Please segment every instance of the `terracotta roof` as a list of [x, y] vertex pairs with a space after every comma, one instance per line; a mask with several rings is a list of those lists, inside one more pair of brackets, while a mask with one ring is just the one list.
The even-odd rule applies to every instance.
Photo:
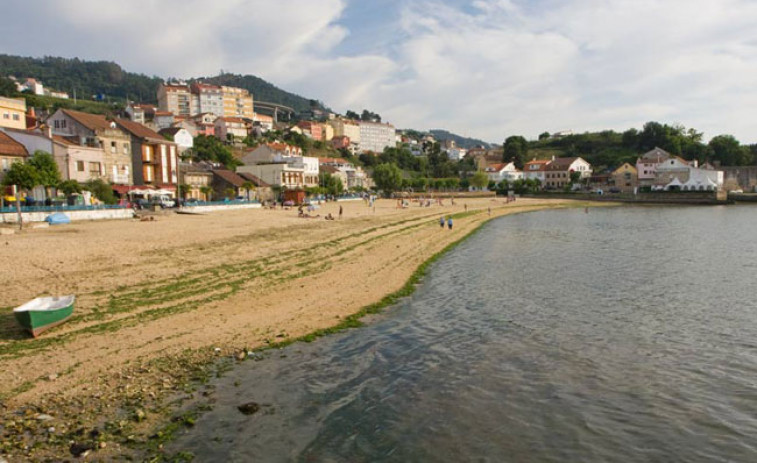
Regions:
[[258, 177], [250, 173], [239, 173], [237, 174], [246, 180], [246, 181], [250, 181], [254, 183], [257, 187], [270, 187], [270, 184], [269, 184]]
[[161, 116], [173, 116], [173, 113], [169, 111], [156, 111], [155, 114], [156, 117]]
[[323, 158], [319, 158], [319, 163], [322, 164], [349, 164], [349, 163], [346, 159], [342, 158], [335, 158], [325, 157]]
[[171, 143], [156, 132], [141, 124], [124, 119], [114, 119], [114, 122], [125, 131], [138, 138], [164, 142], [167, 143]]
[[172, 127], [168, 128], [164, 128], [158, 131], [158, 134], [162, 135], [166, 135], [175, 136], [179, 131], [183, 129], [182, 127]]
[[28, 151], [26, 149], [22, 144], [16, 141], [4, 132], [0, 131], [0, 155], [11, 156], [25, 157], [29, 155]]
[[241, 187], [245, 180], [244, 178], [232, 171], [228, 170], [218, 169], [220, 170], [212, 170], [213, 174], [219, 177], [228, 183], [229, 183], [236, 187]]
[[560, 171], [567, 170], [573, 162], [580, 158], [576, 157], [565, 157], [563, 158], [557, 158], [552, 161], [546, 166], [545, 170], [556, 171]]
[[641, 155], [640, 158], [643, 162], [659, 162], [659, 160], [664, 160], [670, 158], [671, 154], [660, 148], [656, 147], [654, 149], [647, 152]]
[[322, 165], [324, 166], [320, 166], [320, 171], [331, 174], [334, 174], [338, 172], [340, 170], [335, 167], [328, 165]]
[[110, 129], [110, 122], [102, 115], [92, 114], [66, 109], [62, 109], [61, 111], [85, 127], [93, 131], [104, 130]]
[[498, 163], [496, 164], [492, 164], [486, 167], [487, 172], [488, 171], [495, 172], [499, 172], [505, 168], [509, 163]]
[[219, 119], [224, 122], [239, 123], [245, 123], [245, 119], [238, 117], [219, 117], [217, 120]]

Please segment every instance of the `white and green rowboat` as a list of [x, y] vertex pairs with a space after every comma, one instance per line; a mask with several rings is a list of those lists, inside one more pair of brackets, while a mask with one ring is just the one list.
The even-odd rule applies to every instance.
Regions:
[[18, 323], [26, 329], [35, 337], [44, 331], [60, 324], [67, 320], [72, 315], [75, 298], [73, 295], [58, 297], [45, 297], [37, 298], [14, 309], [14, 314]]

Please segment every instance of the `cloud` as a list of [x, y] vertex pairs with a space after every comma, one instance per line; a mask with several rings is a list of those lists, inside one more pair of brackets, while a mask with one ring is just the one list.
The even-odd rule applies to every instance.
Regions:
[[338, 111], [371, 109], [399, 127], [442, 128], [497, 142], [514, 133], [534, 137], [540, 132], [570, 129], [576, 131], [640, 127], [645, 121], [676, 122], [705, 131], [705, 137], [731, 132], [743, 142], [757, 142], [750, 120], [757, 100], [757, 89], [752, 82], [757, 66], [757, 4], [748, 0], [474, 0], [389, 0], [367, 6], [359, 0], [226, 0], [209, 3], [196, 0], [83, 0], [26, 2], [10, 0], [0, 24], [4, 36], [26, 38], [0, 44], [2, 52], [38, 56], [48, 55], [113, 60], [134, 72], [181, 77], [212, 75], [221, 70], [258, 75], [285, 89], [324, 101]]

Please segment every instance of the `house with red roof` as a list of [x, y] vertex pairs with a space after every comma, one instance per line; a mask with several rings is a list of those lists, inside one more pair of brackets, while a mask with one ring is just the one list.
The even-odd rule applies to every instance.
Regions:
[[[63, 162], [68, 165], [74, 162], [74, 168], [68, 168], [70, 178], [79, 178], [84, 175], [93, 176], [98, 169], [101, 177], [108, 180], [114, 185], [119, 185], [126, 188], [133, 184], [132, 147], [130, 135], [124, 131], [112, 120], [108, 120], [105, 116], [80, 112], [66, 109], [59, 109], [45, 121], [53, 138], [59, 142], [68, 144], [66, 150], [69, 156], [67, 161], [58, 161], [59, 165]], [[99, 168], [93, 163], [97, 162], [93, 157], [96, 151], [83, 149], [86, 148], [99, 148], [104, 154]], [[76, 155], [72, 154], [77, 146], [82, 148]]]
[[506, 163], [502, 163], [490, 164], [484, 169], [490, 181], [492, 181], [498, 184], [504, 181], [512, 182], [519, 179], [523, 179], [523, 172], [515, 167], [514, 162], [510, 162]]
[[131, 146], [131, 154], [133, 169], [134, 184], [138, 186], [147, 186], [174, 191], [178, 182], [178, 149], [176, 143], [169, 141], [158, 133], [143, 125], [124, 119], [115, 119], [114, 123], [121, 129], [130, 136]]
[[238, 117], [219, 117], [214, 121], [215, 131], [215, 136], [221, 140], [226, 141], [230, 141], [241, 140], [247, 137], [251, 127], [245, 119]]
[[0, 130], [0, 183], [6, 173], [14, 162], [23, 162], [29, 155], [27, 149], [20, 143], [16, 141], [4, 132]]
[[566, 157], [562, 158], [554, 158], [545, 168], [545, 178], [544, 187], [549, 188], [563, 188], [572, 183], [571, 177], [573, 173], [578, 173], [578, 177], [579, 181], [587, 179], [591, 176], [592, 170], [591, 165], [580, 157]]

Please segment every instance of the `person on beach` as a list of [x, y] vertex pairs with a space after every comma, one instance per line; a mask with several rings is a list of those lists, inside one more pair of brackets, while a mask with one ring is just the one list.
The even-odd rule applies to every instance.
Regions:
[[453, 221], [451, 216], [449, 216], [447, 222], [448, 228], [451, 230], [453, 226]]
[[343, 208], [341, 204], [339, 207], [339, 219], [342, 219], [343, 213]]
[[467, 204], [468, 203], [464, 204], [464, 209], [466, 213], [468, 211], [468, 207]]
[[488, 215], [491, 216], [491, 206], [489, 206], [488, 209]]
[[441, 228], [444, 228], [445, 224], [445, 220], [443, 216], [441, 216], [439, 221]]

